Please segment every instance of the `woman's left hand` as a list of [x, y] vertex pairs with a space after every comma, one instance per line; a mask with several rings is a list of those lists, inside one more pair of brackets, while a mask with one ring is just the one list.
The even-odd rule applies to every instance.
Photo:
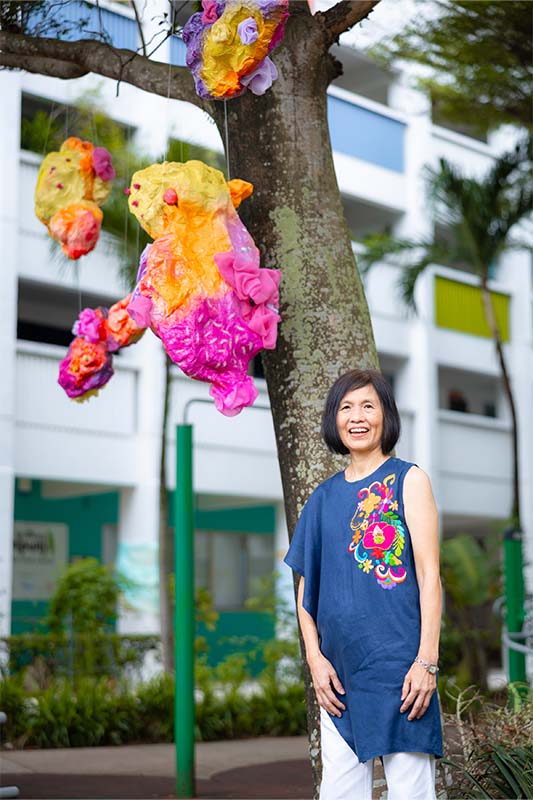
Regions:
[[404, 713], [411, 705], [412, 707], [407, 720], [412, 720], [422, 717], [429, 705], [432, 695], [436, 689], [437, 683], [436, 676], [428, 672], [425, 667], [415, 662], [411, 667], [407, 673], [404, 680], [401, 697], [402, 704], [399, 712]]

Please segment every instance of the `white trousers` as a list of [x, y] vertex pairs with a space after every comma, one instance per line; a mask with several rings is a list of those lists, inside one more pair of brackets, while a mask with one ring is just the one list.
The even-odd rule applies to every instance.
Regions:
[[[320, 800], [372, 800], [374, 759], [361, 763], [353, 751], [339, 733], [328, 713], [321, 707], [321, 739], [323, 774], [320, 792]], [[429, 754], [414, 752], [400, 752], [383, 756], [383, 764], [388, 790], [388, 800], [435, 800], [435, 757]]]

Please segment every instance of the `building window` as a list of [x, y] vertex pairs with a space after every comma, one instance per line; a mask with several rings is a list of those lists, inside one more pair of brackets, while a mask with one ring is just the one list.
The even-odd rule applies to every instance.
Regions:
[[[19, 280], [17, 322], [17, 339], [64, 346], [68, 346], [74, 337], [72, 333], [72, 327], [79, 314], [79, 296], [77, 291], [21, 280]], [[84, 292], [82, 301], [83, 307], [109, 306], [115, 300], [108, 297], [94, 295]]]
[[438, 371], [439, 387], [439, 408], [467, 414], [475, 414], [492, 418], [503, 417], [503, 410], [505, 403], [500, 379], [495, 376], [491, 376], [448, 367], [439, 367]]
[[451, 410], [463, 412], [468, 412], [468, 403], [462, 391], [458, 389], [450, 389], [448, 393], [448, 408]]
[[274, 537], [268, 534], [240, 533], [201, 530], [195, 532], [195, 588], [206, 588], [213, 598], [214, 607], [219, 610], [238, 610], [244, 608], [246, 600], [257, 593], [261, 580], [272, 573], [274, 566]]
[[74, 135], [84, 139], [90, 138], [96, 145], [108, 131], [109, 123], [116, 131], [120, 131], [125, 141], [129, 141], [135, 132], [133, 127], [114, 120], [109, 120], [104, 112], [99, 109], [97, 98], [92, 106], [86, 103], [71, 106], [23, 93], [21, 104], [20, 148], [43, 156], [47, 153], [58, 149], [66, 138]]

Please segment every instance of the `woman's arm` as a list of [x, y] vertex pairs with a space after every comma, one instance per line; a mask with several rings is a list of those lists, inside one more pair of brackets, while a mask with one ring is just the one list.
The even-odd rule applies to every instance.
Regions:
[[310, 614], [303, 608], [303, 600], [305, 580], [302, 576], [298, 586], [298, 594], [297, 611], [305, 646], [306, 658], [311, 672], [313, 683], [319, 704], [331, 714], [340, 717], [341, 711], [345, 710], [345, 706], [335, 695], [331, 685], [341, 694], [345, 693], [333, 666], [322, 654], [319, 647], [319, 639], [317, 629], [314, 621]]
[[[438, 660], [439, 643], [442, 609], [442, 587], [440, 578], [439, 557], [438, 514], [429, 477], [424, 471], [417, 467], [412, 467], [407, 473], [404, 481], [403, 496], [406, 521], [410, 532], [420, 596], [421, 622], [421, 632], [418, 656], [425, 661], [436, 664]], [[414, 663], [406, 676], [402, 693], [402, 712], [412, 705], [408, 719], [420, 717], [425, 713], [436, 687], [436, 676], [429, 673], [422, 665]]]

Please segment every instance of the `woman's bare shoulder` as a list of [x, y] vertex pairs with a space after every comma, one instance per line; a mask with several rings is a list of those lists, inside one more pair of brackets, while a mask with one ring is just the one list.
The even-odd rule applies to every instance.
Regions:
[[416, 494], [418, 497], [421, 493], [428, 494], [432, 494], [432, 489], [431, 480], [427, 472], [426, 472], [417, 465], [413, 464], [408, 470], [404, 479], [404, 495]]

